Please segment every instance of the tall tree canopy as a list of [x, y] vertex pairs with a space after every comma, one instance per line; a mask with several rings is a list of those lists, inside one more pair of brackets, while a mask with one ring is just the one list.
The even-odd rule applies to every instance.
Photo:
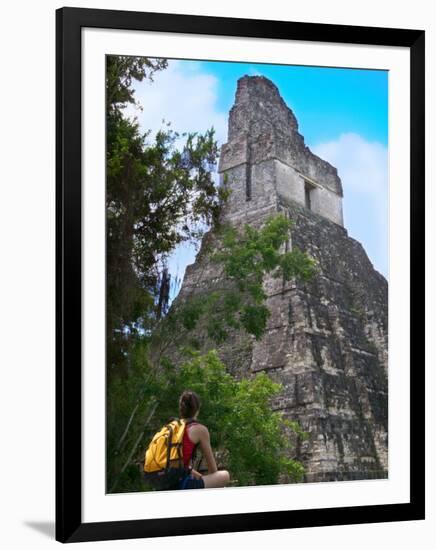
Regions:
[[[116, 56], [108, 56], [106, 76], [107, 98], [107, 189], [106, 200], [107, 222], [107, 336], [109, 369], [122, 370], [126, 368], [126, 353], [135, 334], [148, 331], [161, 314], [163, 305], [159, 297], [162, 281], [166, 286], [168, 281], [162, 278], [167, 256], [180, 242], [199, 238], [204, 230], [217, 218], [219, 207], [219, 192], [214, 184], [211, 170], [215, 165], [218, 151], [213, 128], [203, 134], [179, 134], [168, 127], [152, 137], [150, 132], [141, 133], [138, 122], [126, 116], [123, 111], [128, 104], [135, 104], [134, 82], [152, 78], [155, 73], [166, 68], [167, 60]], [[183, 146], [176, 148], [174, 142], [184, 140]]]

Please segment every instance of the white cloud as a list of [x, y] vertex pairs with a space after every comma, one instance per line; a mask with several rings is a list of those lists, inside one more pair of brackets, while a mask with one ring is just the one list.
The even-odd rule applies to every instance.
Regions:
[[215, 137], [221, 145], [225, 141], [227, 134], [227, 114], [219, 111], [217, 107], [218, 91], [218, 79], [213, 75], [201, 71], [198, 63], [182, 63], [178, 61], [169, 61], [168, 68], [155, 74], [153, 82], [146, 80], [134, 84], [136, 98], [143, 108], [142, 112], [136, 109], [129, 108], [126, 112], [137, 117], [143, 131], [151, 129], [153, 134], [163, 127], [162, 119], [171, 123], [171, 128], [179, 133], [186, 132], [204, 132], [212, 126], [215, 128]]
[[[214, 75], [202, 72], [199, 64], [194, 62], [186, 63], [170, 60], [167, 69], [156, 73], [153, 78], [153, 82], [146, 80], [134, 83], [135, 98], [143, 108], [142, 112], [132, 106], [125, 110], [128, 116], [136, 116], [143, 132], [152, 130], [151, 139], [158, 130], [166, 127], [167, 122], [171, 122], [171, 128], [179, 133], [190, 132], [198, 132], [202, 133], [214, 126], [215, 131], [215, 138], [220, 146], [227, 140], [227, 113], [220, 112], [217, 107], [218, 97], [218, 80]], [[183, 279], [187, 265], [193, 263], [197, 252], [193, 244], [183, 243], [176, 247], [168, 259], [168, 267], [173, 279], [178, 278]], [[181, 146], [185, 140], [181, 139], [176, 142], [176, 146]], [[177, 294], [178, 289], [173, 289], [171, 299]], [[217, 184], [218, 174], [214, 173], [214, 178]]]
[[[388, 177], [387, 148], [381, 143], [367, 141], [361, 136], [355, 133], [341, 134], [337, 139], [311, 147], [315, 153], [337, 167], [344, 186], [344, 211], [345, 225], [351, 235], [363, 244], [372, 262], [379, 271], [386, 275], [388, 270], [387, 232], [388, 228], [387, 206], [388, 190]], [[143, 107], [143, 112], [129, 107], [127, 114], [137, 116], [143, 132], [150, 129], [154, 135], [164, 125], [163, 120], [171, 123], [171, 129], [180, 132], [203, 132], [213, 126], [216, 132], [216, 138], [220, 145], [226, 141], [227, 133], [227, 113], [218, 110], [219, 82], [215, 75], [202, 71], [199, 63], [182, 63], [178, 61], [169, 61], [168, 68], [155, 74], [153, 83], [147, 80], [135, 84], [135, 97]], [[194, 250], [175, 251], [175, 257], [171, 259], [173, 271], [177, 271], [179, 275], [183, 275], [187, 264], [192, 262]]]
[[248, 74], [251, 76], [264, 76], [263, 73], [260, 72], [258, 68], [252, 67], [250, 67], [248, 71]]
[[336, 167], [343, 183], [344, 199], [344, 214], [345, 226], [351, 235], [363, 244], [370, 258], [377, 270], [387, 276], [388, 268], [388, 160], [387, 147], [380, 143], [367, 141], [357, 133], [346, 133], [339, 136], [337, 140], [319, 144], [310, 148], [318, 155]]
[[346, 133], [341, 135], [337, 140], [317, 145], [313, 149], [315, 153], [337, 167], [345, 186], [361, 193], [377, 194], [384, 190], [387, 190], [387, 149], [383, 144], [376, 142], [368, 142], [358, 134], [354, 133]]

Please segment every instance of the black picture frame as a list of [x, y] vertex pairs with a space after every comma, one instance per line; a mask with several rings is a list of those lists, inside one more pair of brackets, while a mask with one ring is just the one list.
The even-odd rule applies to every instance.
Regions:
[[[425, 450], [424, 399], [424, 192], [425, 32], [417, 30], [274, 21], [71, 8], [61, 8], [56, 12], [56, 155], [57, 205], [56, 342], [56, 540], [63, 542], [72, 542], [212, 533], [333, 525], [400, 521], [424, 519]], [[82, 259], [81, 118], [81, 54], [82, 46], [81, 31], [84, 27], [263, 38], [289, 40], [395, 46], [409, 48], [411, 65], [410, 84], [411, 239], [410, 288], [411, 309], [410, 362], [410, 503], [222, 515], [82, 523], [81, 363], [82, 359]]]

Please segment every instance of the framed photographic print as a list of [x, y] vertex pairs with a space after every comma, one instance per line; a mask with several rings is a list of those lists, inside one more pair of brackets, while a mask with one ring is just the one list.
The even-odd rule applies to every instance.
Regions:
[[424, 519], [424, 31], [413, 30], [65, 8], [57, 11], [57, 402], [56, 539], [67, 542]]

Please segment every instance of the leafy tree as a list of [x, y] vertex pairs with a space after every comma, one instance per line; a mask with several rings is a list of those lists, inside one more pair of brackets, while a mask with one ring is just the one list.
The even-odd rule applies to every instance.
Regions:
[[[238, 382], [225, 372], [224, 367], [213, 351], [204, 357], [194, 354], [190, 362], [178, 366], [165, 357], [184, 357], [189, 336], [202, 321], [212, 342], [220, 342], [231, 329], [241, 329], [259, 339], [263, 334], [269, 314], [262, 284], [265, 275], [272, 273], [275, 277], [311, 279], [316, 269], [313, 260], [297, 249], [287, 252], [281, 250], [289, 235], [292, 223], [281, 214], [268, 220], [264, 227], [255, 229], [248, 226], [240, 233], [231, 228], [224, 228], [221, 235], [221, 248], [211, 256], [230, 285], [189, 299], [172, 309], [151, 336], [139, 338], [129, 354], [131, 376], [118, 378], [111, 388], [110, 402], [115, 407], [109, 417], [108, 463], [110, 467], [109, 483], [111, 487], [132, 489], [130, 482], [140, 490], [142, 486], [138, 466], [143, 457], [136, 453], [152, 434], [151, 427], [158, 429], [159, 425], [177, 413], [177, 397], [187, 386], [196, 389], [204, 397], [205, 405], [202, 409], [202, 417], [207, 419], [215, 444], [224, 454], [224, 463], [241, 484], [260, 483], [275, 483], [279, 476], [295, 481], [301, 473], [301, 465], [285, 457], [286, 443], [292, 434], [298, 433], [298, 426], [283, 420], [280, 414], [271, 412], [269, 401], [281, 388], [262, 373], [252, 381], [243, 380]], [[233, 432], [231, 426], [240, 428]], [[253, 450], [253, 440], [258, 446]]]
[[[281, 412], [271, 412], [271, 399], [282, 391], [282, 385], [273, 382], [267, 374], [261, 372], [249, 379], [238, 380], [230, 375], [214, 350], [203, 355], [193, 352], [191, 359], [183, 364], [171, 384], [172, 388], [177, 390], [176, 398], [186, 387], [193, 390], [203, 397], [199, 419], [207, 425], [211, 435], [211, 443], [220, 460], [221, 466], [230, 469], [234, 484], [240, 486], [278, 483], [281, 477], [289, 481], [300, 481], [304, 473], [304, 469], [300, 463], [289, 458], [288, 454], [292, 446], [289, 436], [289, 431], [293, 431], [296, 435], [305, 439], [305, 435], [295, 424], [284, 419]], [[287, 434], [283, 429], [284, 425], [289, 429]], [[173, 396], [171, 403], [175, 401]]]
[[[145, 448], [152, 435], [171, 417], [177, 415], [179, 394], [186, 388], [196, 391], [202, 398], [199, 420], [209, 427], [211, 435], [211, 442], [218, 458], [219, 465], [230, 470], [233, 484], [241, 486], [301, 481], [305, 470], [298, 461], [288, 458], [292, 446], [289, 434], [304, 439], [307, 435], [299, 429], [297, 424], [284, 419], [280, 412], [271, 412], [270, 400], [282, 390], [281, 385], [273, 382], [265, 373], [258, 374], [251, 379], [237, 380], [229, 374], [214, 350], [202, 355], [197, 352], [190, 352], [190, 356], [179, 368], [167, 361], [159, 373], [149, 365], [146, 354], [140, 357], [145, 350], [135, 346], [137, 378], [132, 387], [143, 390], [141, 406], [143, 416], [139, 415], [134, 419], [135, 427], [119, 447], [114, 469], [109, 477], [109, 487], [113, 492], [140, 491], [146, 490], [141, 473]], [[151, 416], [151, 420], [146, 425], [138, 419]], [[125, 396], [125, 389], [120, 386], [116, 391]], [[127, 419], [129, 411], [127, 407], [122, 418]]]
[[[198, 241], [204, 230], [217, 220], [221, 197], [212, 180], [211, 171], [216, 161], [217, 147], [212, 129], [203, 134], [179, 134], [168, 127], [152, 139], [149, 133], [141, 133], [138, 123], [125, 115], [124, 110], [129, 104], [140, 108], [134, 97], [134, 83], [146, 79], [152, 80], [155, 73], [167, 67], [167, 60], [122, 56], [106, 56], [106, 125], [107, 133], [106, 174], [107, 268], [107, 433], [108, 481], [112, 480], [132, 446], [128, 436], [138, 433], [134, 423], [147, 414], [149, 400], [158, 394], [158, 369], [151, 371], [144, 355], [152, 329], [167, 310], [169, 279], [165, 265], [167, 255], [181, 242], [189, 240]], [[183, 146], [176, 147], [183, 140]]]
[[134, 97], [134, 90], [131, 85], [136, 81], [140, 82], [145, 78], [152, 80], [154, 73], [167, 68], [168, 63], [166, 59], [158, 58], [136, 57], [129, 56], [109, 55], [106, 59], [106, 109], [109, 115], [115, 111], [121, 114], [121, 110], [128, 104], [134, 104], [141, 108], [137, 103]]
[[213, 255], [212, 260], [222, 265], [224, 277], [230, 284], [224, 293], [224, 298], [220, 303], [221, 308], [214, 305], [214, 312], [218, 314], [223, 313], [223, 319], [229, 328], [242, 328], [258, 340], [263, 335], [270, 312], [266, 306], [267, 296], [263, 287], [265, 276], [269, 274], [287, 281], [295, 277], [306, 281], [311, 279], [316, 271], [315, 260], [295, 247], [290, 251], [282, 251], [283, 246], [290, 237], [293, 221], [281, 214], [267, 218], [265, 225], [259, 229], [246, 225], [241, 235], [235, 227], [228, 227], [224, 229], [222, 241], [222, 248]]
[[315, 261], [305, 253], [295, 247], [290, 251], [283, 251], [284, 245], [289, 238], [293, 223], [281, 213], [268, 219], [263, 227], [259, 229], [246, 225], [241, 232], [233, 227], [223, 226], [217, 231], [218, 239], [213, 244], [217, 251], [206, 251], [221, 271], [218, 283], [205, 293], [201, 292], [194, 293], [175, 304], [166, 318], [153, 335], [152, 344], [159, 349], [159, 355], [163, 356], [168, 347], [172, 349], [186, 341], [187, 332], [192, 332], [197, 326], [201, 326], [209, 339], [209, 344], [223, 343], [231, 332], [242, 330], [259, 340], [264, 333], [270, 313], [266, 304], [267, 297], [263, 285], [266, 276], [270, 275], [287, 281], [295, 277], [307, 281], [313, 277], [317, 269]]
[[[222, 342], [231, 330], [244, 330], [258, 339], [262, 336], [269, 314], [262, 285], [264, 276], [270, 274], [288, 279], [295, 276], [309, 279], [315, 268], [311, 259], [299, 251], [282, 252], [283, 245], [289, 236], [291, 222], [280, 215], [258, 230], [247, 226], [241, 234], [230, 228], [221, 228], [219, 250], [210, 256], [221, 268], [225, 285], [205, 295], [193, 295], [167, 313], [169, 279], [166, 268], [166, 257], [182, 241], [198, 242], [206, 229], [213, 224], [218, 231], [220, 206], [227, 193], [214, 185], [211, 174], [218, 152], [212, 129], [204, 134], [179, 134], [168, 127], [152, 139], [150, 133], [141, 133], [137, 121], [125, 116], [123, 110], [128, 104], [136, 104], [133, 87], [135, 81], [153, 78], [154, 73], [166, 68], [167, 60], [108, 56], [107, 61], [107, 320], [107, 479], [109, 491], [144, 490], [140, 476], [140, 464], [147, 441], [160, 425], [176, 412], [178, 394], [187, 387], [195, 388], [203, 397], [202, 420], [210, 426], [214, 445], [219, 450], [222, 463], [228, 467], [237, 483], [275, 483], [282, 475], [293, 481], [301, 476], [302, 466], [286, 457], [283, 427], [298, 434], [298, 427], [287, 422], [268, 408], [268, 402], [280, 389], [265, 375], [258, 375], [255, 379], [238, 381], [231, 377], [213, 352], [174, 364], [165, 357], [165, 349], [169, 342], [179, 348], [180, 356], [186, 344], [186, 335], [195, 330], [200, 320], [206, 327], [211, 343]], [[185, 141], [181, 149], [175, 146], [182, 137]], [[157, 347], [161, 350], [157, 356], [150, 352]]]
[[[166, 257], [180, 242], [191, 240], [198, 241], [204, 230], [218, 218], [220, 195], [213, 182], [211, 171], [215, 164], [218, 152], [213, 129], [201, 134], [179, 134], [169, 128], [159, 132], [152, 140], [149, 133], [142, 134], [136, 121], [124, 116], [123, 109], [129, 104], [135, 104], [133, 82], [149, 78], [167, 66], [166, 60], [118, 56], [107, 56], [106, 84], [107, 94], [107, 188], [106, 201], [107, 223], [107, 326], [108, 374], [121, 369], [126, 376], [128, 365], [126, 358], [129, 348], [136, 336], [151, 329], [165, 310], [168, 293], [162, 293], [162, 288], [168, 288], [168, 277], [164, 278]], [[184, 138], [184, 143], [180, 150], [176, 146], [176, 141]]]

